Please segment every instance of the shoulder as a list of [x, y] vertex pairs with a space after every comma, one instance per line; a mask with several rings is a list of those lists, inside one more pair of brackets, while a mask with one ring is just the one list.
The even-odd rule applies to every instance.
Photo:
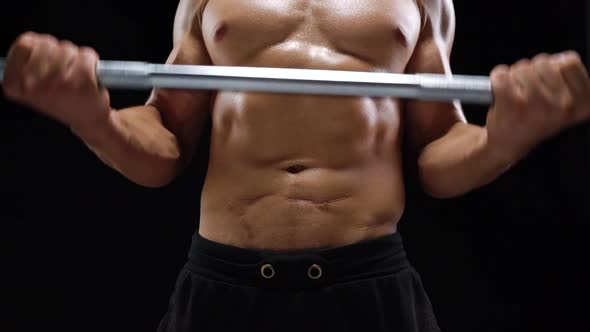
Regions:
[[192, 0], [197, 3], [195, 4], [196, 8], [196, 14], [199, 25], [200, 26], [202, 22], [203, 13], [205, 9], [205, 8], [209, 2], [209, 0]]
[[433, 13], [437, 12], [440, 13], [444, 13], [445, 11], [452, 10], [454, 6], [453, 1], [451, 0], [416, 0], [417, 4], [421, 7], [427, 12]]
[[456, 22], [455, 15], [454, 4], [452, 0], [416, 0], [418, 7], [419, 7], [422, 19], [422, 29], [429, 35], [438, 38], [447, 43], [452, 44], [454, 39]]
[[203, 13], [205, 8], [209, 1], [210, 0], [180, 0], [177, 7], [174, 24], [174, 39], [176, 43], [186, 32], [200, 32]]
[[447, 31], [454, 30], [455, 20], [455, 13], [453, 0], [416, 0], [418, 6], [420, 10], [423, 20], [423, 26], [428, 24], [433, 25], [439, 28], [443, 31]]

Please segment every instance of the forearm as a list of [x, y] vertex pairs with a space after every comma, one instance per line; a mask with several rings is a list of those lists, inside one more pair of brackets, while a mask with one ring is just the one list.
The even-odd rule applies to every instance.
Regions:
[[140, 185], [148, 187], [161, 187], [172, 181], [176, 176], [180, 168], [181, 160], [180, 148], [175, 136], [163, 126], [157, 109], [152, 106], [141, 106], [111, 112], [108, 122], [93, 130], [84, 130], [72, 127], [73, 132], [82, 139], [87, 146], [105, 163], [132, 181]]
[[472, 190], [490, 183], [504, 173], [513, 165], [515, 161], [505, 159], [488, 144], [486, 128], [460, 122], [453, 126], [446, 135], [426, 146], [422, 151], [418, 159], [418, 167], [420, 179], [424, 190], [433, 197], [440, 198], [449, 198], [461, 195]]

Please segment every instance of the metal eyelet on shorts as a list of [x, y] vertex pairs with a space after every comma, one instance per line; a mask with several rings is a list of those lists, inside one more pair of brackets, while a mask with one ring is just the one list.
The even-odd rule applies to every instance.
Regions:
[[308, 275], [310, 279], [316, 280], [321, 278], [323, 274], [323, 270], [322, 269], [319, 265], [315, 264], [311, 266], [310, 266], [308, 270]]
[[275, 271], [272, 265], [268, 264], [266, 264], [262, 266], [260, 270], [262, 277], [266, 279], [272, 279], [275, 275]]

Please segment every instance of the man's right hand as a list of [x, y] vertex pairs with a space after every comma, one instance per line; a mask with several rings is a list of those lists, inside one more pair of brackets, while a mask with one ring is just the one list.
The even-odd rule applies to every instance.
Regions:
[[6, 97], [29, 106], [36, 110], [57, 120], [66, 125], [79, 135], [93, 135], [98, 130], [108, 124], [111, 112], [109, 95], [106, 89], [99, 86], [96, 71], [96, 65], [99, 59], [98, 54], [92, 49], [85, 47], [79, 47], [68, 41], [59, 41], [55, 37], [28, 32], [21, 35], [10, 48], [6, 61], [3, 83], [3, 87]]

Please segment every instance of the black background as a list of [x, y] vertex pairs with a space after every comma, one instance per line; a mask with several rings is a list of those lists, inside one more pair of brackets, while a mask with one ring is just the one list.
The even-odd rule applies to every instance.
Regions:
[[[183, 261], [198, 220], [199, 194], [207, 157], [207, 139], [203, 142], [199, 155], [188, 171], [165, 189], [147, 189], [135, 185], [101, 163], [78, 139], [62, 126], [23, 107], [0, 99], [0, 247], [1, 253], [0, 314], [0, 331], [66, 330], [85, 331], [154, 331], [165, 310], [176, 274]], [[411, 259], [421, 274], [437, 312], [442, 329], [448, 331], [543, 331], [588, 330], [587, 317], [590, 274], [586, 271], [589, 249], [587, 238], [590, 213], [590, 126], [581, 124], [544, 143], [508, 173], [489, 185], [452, 200], [434, 200], [420, 193], [414, 186], [408, 184], [408, 205], [401, 227]], [[104, 59], [164, 62], [170, 49], [176, 0], [158, 1], [64, 1], [10, 1], [1, 9], [0, 54], [5, 54], [15, 37], [27, 30], [47, 33], [95, 48]], [[487, 74], [496, 64], [513, 62], [540, 53], [573, 49], [586, 55], [586, 4], [582, 1], [460, 1], [456, 1], [457, 31], [451, 66], [456, 74]], [[113, 107], [144, 103], [147, 92], [113, 91]], [[464, 105], [469, 121], [483, 124], [486, 108]]]

